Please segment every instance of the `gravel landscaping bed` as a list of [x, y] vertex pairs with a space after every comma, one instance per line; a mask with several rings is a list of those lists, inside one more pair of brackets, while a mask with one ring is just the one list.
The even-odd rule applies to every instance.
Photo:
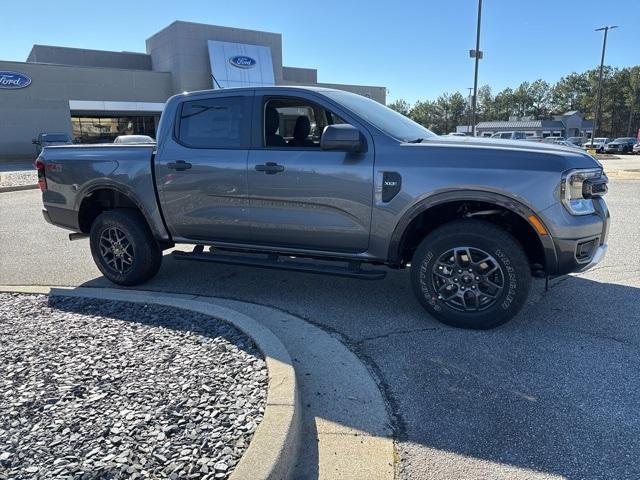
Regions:
[[228, 477], [244, 452], [264, 412], [268, 377], [265, 363], [252, 341], [232, 326], [207, 316], [170, 307], [38, 295], [0, 294], [0, 479], [36, 478], [95, 479], [144, 478], [215, 479]]
[[29, 185], [33, 185], [38, 184], [37, 173], [34, 169], [29, 171], [20, 171], [12, 172], [0, 173], [0, 187], [12, 187]]

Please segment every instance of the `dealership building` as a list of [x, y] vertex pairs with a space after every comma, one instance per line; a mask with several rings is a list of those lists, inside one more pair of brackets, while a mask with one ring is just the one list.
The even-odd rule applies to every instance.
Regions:
[[513, 117], [506, 121], [493, 121], [479, 122], [476, 126], [476, 136], [490, 137], [495, 134], [511, 132], [513, 131], [524, 132], [527, 136], [546, 137], [550, 136], [575, 137], [581, 137], [590, 138], [593, 130], [593, 121], [585, 119], [582, 113], [574, 110], [566, 112], [560, 115], [556, 115], [549, 119], [538, 119]]
[[31, 140], [43, 132], [67, 133], [77, 143], [109, 142], [120, 134], [145, 134], [153, 136], [165, 101], [174, 94], [187, 91], [244, 86], [290, 85], [321, 86], [346, 90], [366, 96], [384, 104], [386, 99], [386, 87], [317, 83], [317, 69], [284, 66], [282, 59], [282, 35], [275, 33], [176, 21], [146, 40], [146, 53], [100, 51], [56, 46], [34, 45], [25, 62], [0, 61], [0, 159], [32, 158], [36, 152]]

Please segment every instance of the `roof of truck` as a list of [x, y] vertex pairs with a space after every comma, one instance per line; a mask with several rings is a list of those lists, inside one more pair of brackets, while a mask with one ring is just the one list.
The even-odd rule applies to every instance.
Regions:
[[256, 91], [263, 90], [303, 90], [321, 92], [343, 92], [350, 93], [342, 90], [318, 86], [287, 85], [274, 85], [272, 86], [262, 86], [240, 87], [229, 88], [209, 89], [185, 92], [178, 95], [189, 95], [205, 93], [209, 94], [214, 93], [218, 93], [239, 91], [256, 90]]

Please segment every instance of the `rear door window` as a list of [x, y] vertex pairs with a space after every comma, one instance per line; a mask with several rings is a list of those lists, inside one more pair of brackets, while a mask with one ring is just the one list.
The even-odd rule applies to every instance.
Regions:
[[248, 148], [250, 132], [249, 109], [248, 97], [240, 96], [238, 97], [226, 97], [203, 99], [184, 102], [181, 107], [176, 135], [179, 142], [185, 146], [193, 148], [229, 149], [238, 148]]

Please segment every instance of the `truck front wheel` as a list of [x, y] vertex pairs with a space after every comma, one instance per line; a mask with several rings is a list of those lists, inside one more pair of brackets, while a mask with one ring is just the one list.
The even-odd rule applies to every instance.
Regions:
[[443, 323], [459, 328], [486, 329], [498, 326], [513, 318], [526, 302], [531, 284], [531, 272], [527, 258], [520, 244], [505, 230], [487, 221], [470, 219], [452, 221], [435, 230], [420, 243], [412, 260], [411, 275], [414, 292], [427, 311]]
[[96, 264], [105, 277], [114, 283], [127, 286], [137, 285], [150, 279], [158, 272], [162, 259], [162, 252], [141, 214], [133, 209], [116, 209], [104, 212], [97, 217], [91, 226], [90, 239], [90, 245], [93, 258]]

